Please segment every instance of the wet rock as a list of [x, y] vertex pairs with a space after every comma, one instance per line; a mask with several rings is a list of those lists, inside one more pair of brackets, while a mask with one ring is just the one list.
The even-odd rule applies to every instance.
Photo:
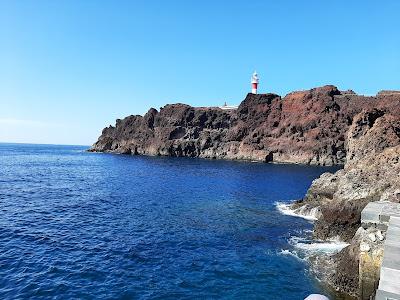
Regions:
[[356, 244], [352, 244], [333, 256], [333, 267], [336, 269], [332, 276], [328, 279], [328, 283], [334, 287], [337, 290], [353, 296], [356, 296], [358, 293], [359, 279], [359, 252], [360, 254], [359, 244], [355, 243]]

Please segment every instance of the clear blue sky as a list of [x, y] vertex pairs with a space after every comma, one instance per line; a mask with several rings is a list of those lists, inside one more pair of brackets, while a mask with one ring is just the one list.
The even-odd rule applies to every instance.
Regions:
[[256, 69], [260, 76], [260, 91], [284, 94], [292, 90], [305, 89], [326, 84], [335, 84], [341, 89], [352, 89], [359, 93], [373, 94], [382, 89], [400, 89], [400, 1], [319, 1], [127, 1], [94, 1], [90, 0], [72, 1], [36, 1], [0, 0], [0, 141], [91, 145], [97, 138], [102, 128], [114, 123], [115, 119], [132, 114], [143, 114], [151, 107], [159, 108], [167, 103], [182, 102], [197, 106], [219, 105], [226, 101], [231, 104], [238, 104], [249, 90], [251, 73]]

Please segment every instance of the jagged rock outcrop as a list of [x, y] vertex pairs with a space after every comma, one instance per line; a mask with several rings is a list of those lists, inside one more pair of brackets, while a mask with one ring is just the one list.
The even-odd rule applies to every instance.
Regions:
[[304, 206], [309, 210], [318, 207], [320, 212], [320, 218], [315, 222], [314, 231], [314, 236], [319, 239], [326, 239], [339, 237], [343, 240], [350, 242], [349, 246], [333, 257], [336, 269], [330, 281], [335, 288], [341, 291], [355, 295], [358, 293], [358, 282], [360, 237], [355, 233], [360, 231], [360, 216], [362, 210], [369, 201], [387, 200], [400, 203], [400, 97], [392, 97], [389, 102], [387, 98], [378, 104], [375, 108], [365, 109], [355, 116], [347, 133], [346, 142], [346, 163], [343, 169], [333, 174], [325, 173], [313, 182], [307, 194], [303, 200], [295, 204], [295, 207]]
[[130, 154], [178, 156], [227, 159], [237, 159], [326, 165], [341, 164], [345, 162], [346, 151], [345, 146], [346, 134], [354, 116], [364, 108], [377, 107], [385, 96], [380, 98], [359, 96], [349, 91], [341, 93], [335, 86], [326, 86], [305, 91], [293, 92], [283, 98], [274, 94], [248, 94], [237, 110], [223, 110], [219, 108], [196, 108], [182, 104], [167, 105], [158, 111], [152, 107], [144, 116], [129, 116], [122, 120], [117, 120], [116, 125], [105, 128], [98, 140], [90, 151], [111, 152]]
[[360, 213], [368, 202], [382, 200], [399, 201], [396, 194], [400, 194], [400, 115], [394, 110], [390, 112], [375, 109], [357, 114], [347, 134], [347, 161], [343, 169], [333, 174], [326, 173], [314, 181], [301, 204], [306, 204], [311, 207], [320, 206], [321, 216], [316, 223], [314, 232], [316, 237], [321, 239], [332, 238], [338, 236], [346, 241], [350, 241], [360, 224]]

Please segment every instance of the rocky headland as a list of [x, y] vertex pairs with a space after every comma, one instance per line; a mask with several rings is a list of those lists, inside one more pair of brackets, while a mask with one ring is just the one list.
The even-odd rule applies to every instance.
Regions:
[[321, 240], [339, 238], [351, 244], [330, 259], [334, 269], [327, 281], [336, 289], [354, 296], [358, 295], [360, 242], [363, 238], [360, 228], [360, 213], [368, 202], [382, 200], [400, 202], [400, 92], [383, 91], [374, 96], [357, 95], [352, 91], [341, 91], [330, 85], [303, 91], [292, 92], [284, 97], [274, 94], [248, 94], [236, 110], [225, 110], [215, 107], [197, 108], [182, 104], [166, 105], [158, 111], [152, 107], [144, 116], [129, 116], [104, 129], [101, 135], [89, 151], [144, 155], [182, 156], [221, 159], [253, 160], [267, 162], [292, 163], [322, 165], [345, 165], [342, 169], [333, 174], [325, 173], [313, 182], [304, 198], [293, 204], [292, 208], [303, 214], [313, 213], [318, 219], [314, 227], [314, 237]]
[[116, 125], [105, 128], [98, 140], [92, 147], [91, 151], [146, 155], [181, 156], [209, 158], [251, 160], [270, 162], [295, 163], [323, 165], [344, 164], [346, 156], [345, 140], [347, 132], [355, 115], [365, 109], [384, 107], [389, 109], [391, 99], [396, 97], [386, 93], [376, 97], [366, 97], [357, 95], [351, 91], [342, 92], [333, 86], [326, 86], [305, 91], [292, 92], [283, 98], [275, 94], [248, 94], [237, 110], [225, 110], [215, 107], [193, 107], [183, 104], [173, 104], [164, 106], [158, 111], [152, 107], [144, 116], [132, 115], [116, 121]]
[[[367, 235], [372, 233], [362, 228], [360, 222], [361, 211], [371, 201], [383, 201], [400, 202], [400, 100], [400, 96], [388, 104], [388, 108], [382, 107], [364, 110], [355, 116], [346, 136], [346, 161], [344, 168], [333, 174], [326, 173], [314, 180], [305, 197], [292, 206], [293, 208], [301, 210], [306, 213], [310, 211], [318, 211], [318, 218], [314, 226], [314, 237], [318, 239], [326, 239], [339, 238], [351, 244], [331, 259], [335, 271], [329, 279], [331, 285], [339, 290], [355, 296], [359, 296], [360, 243], [367, 240], [371, 242]], [[379, 274], [379, 266], [382, 258], [383, 244], [380, 239], [372, 237], [374, 250], [371, 255], [376, 257], [372, 272]], [[379, 230], [378, 236], [382, 235]]]

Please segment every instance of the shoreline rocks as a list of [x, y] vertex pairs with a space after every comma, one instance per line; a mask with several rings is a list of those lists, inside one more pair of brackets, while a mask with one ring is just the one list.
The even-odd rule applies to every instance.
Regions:
[[336, 290], [367, 299], [371, 295], [365, 295], [366, 291], [374, 292], [374, 287], [362, 288], [364, 295], [360, 295], [360, 283], [368, 280], [360, 280], [359, 271], [363, 271], [362, 277], [375, 278], [372, 282], [376, 282], [376, 277], [379, 276], [379, 265], [383, 256], [382, 242], [385, 236], [379, 230], [367, 231], [361, 227], [361, 212], [369, 202], [383, 200], [400, 203], [400, 106], [398, 101], [396, 106], [389, 110], [376, 109], [364, 110], [355, 116], [347, 134], [346, 145], [346, 163], [343, 169], [333, 174], [325, 173], [313, 182], [303, 200], [293, 206], [305, 205], [309, 208], [318, 205], [321, 212], [320, 218], [315, 222], [313, 235], [319, 239], [327, 239], [338, 236], [343, 240], [351, 244], [331, 258], [335, 263], [335, 269], [328, 281]]

